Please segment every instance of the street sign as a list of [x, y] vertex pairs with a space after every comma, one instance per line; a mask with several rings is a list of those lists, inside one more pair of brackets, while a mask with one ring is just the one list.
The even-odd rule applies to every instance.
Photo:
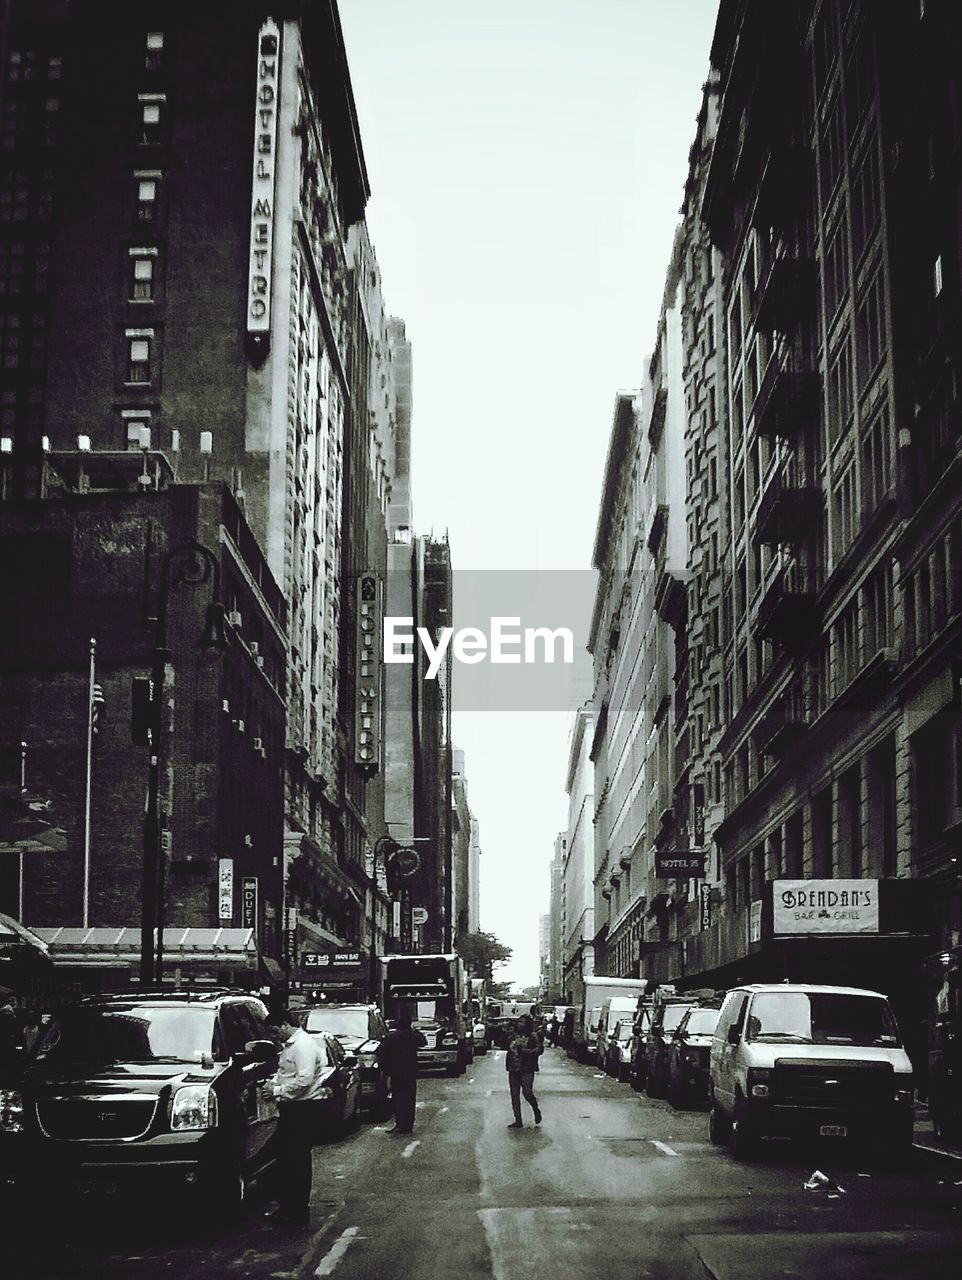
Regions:
[[419, 926], [425, 924], [428, 918], [428, 912], [426, 908], [419, 906], [415, 906], [412, 910], [412, 918], [413, 924]]

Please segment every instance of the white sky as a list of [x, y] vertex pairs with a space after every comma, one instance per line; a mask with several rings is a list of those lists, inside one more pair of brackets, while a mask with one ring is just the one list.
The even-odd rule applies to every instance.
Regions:
[[[413, 347], [414, 389], [412, 485], [416, 531], [449, 533], [454, 569], [589, 569], [615, 392], [638, 385], [656, 327], [716, 16], [713, 0], [338, 0], [373, 197], [367, 211], [389, 311], [404, 318]], [[538, 982], [539, 917], [548, 907], [548, 871], [554, 836], [568, 824], [564, 787], [570, 716], [559, 712], [467, 712], [455, 715], [454, 743], [465, 750], [469, 800], [481, 826], [481, 926], [514, 951], [513, 961], [495, 973], [519, 987]]]

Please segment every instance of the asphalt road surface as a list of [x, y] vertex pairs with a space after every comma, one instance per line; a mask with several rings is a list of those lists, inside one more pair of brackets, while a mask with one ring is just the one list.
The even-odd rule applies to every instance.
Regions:
[[[913, 1152], [899, 1168], [832, 1145], [807, 1151], [784, 1144], [765, 1144], [756, 1162], [741, 1164], [708, 1143], [706, 1114], [651, 1100], [549, 1047], [535, 1081], [545, 1120], [536, 1128], [526, 1109], [524, 1129], [511, 1131], [503, 1052], [481, 1056], [461, 1079], [422, 1078], [414, 1135], [393, 1137], [385, 1124], [369, 1123], [344, 1140], [316, 1147], [311, 1230], [278, 1229], [266, 1220], [270, 1187], [256, 1189], [242, 1223], [229, 1228], [190, 1220], [173, 1202], [84, 1200], [75, 1212], [52, 1204], [38, 1205], [32, 1220], [5, 1224], [3, 1274], [93, 1280], [224, 1280], [250, 1276], [282, 1280], [331, 1276], [341, 1280], [661, 1280], [774, 1280], [783, 1276], [821, 1280], [931, 1280], [958, 1275], [962, 1250], [962, 1164]], [[816, 1167], [829, 1177], [829, 1187], [813, 1192], [803, 1186]]]

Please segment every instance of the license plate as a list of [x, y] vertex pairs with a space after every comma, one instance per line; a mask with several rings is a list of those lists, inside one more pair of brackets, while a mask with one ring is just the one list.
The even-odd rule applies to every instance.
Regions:
[[828, 1124], [820, 1126], [820, 1135], [831, 1137], [846, 1137], [848, 1133], [846, 1126]]

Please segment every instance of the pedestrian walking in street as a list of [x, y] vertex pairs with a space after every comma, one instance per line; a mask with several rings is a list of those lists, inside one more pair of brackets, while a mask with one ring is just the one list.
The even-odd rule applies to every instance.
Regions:
[[424, 1035], [412, 1027], [411, 1013], [405, 1009], [400, 1012], [396, 1027], [388, 1031], [381, 1044], [381, 1057], [386, 1071], [390, 1078], [395, 1121], [395, 1126], [388, 1132], [398, 1134], [410, 1134], [413, 1130], [415, 1118], [418, 1064], [417, 1055], [418, 1048], [426, 1047], [427, 1041]]
[[300, 1025], [296, 1014], [286, 1009], [277, 1015], [275, 1024], [283, 1044], [276, 1073], [265, 1086], [265, 1093], [276, 1100], [279, 1115], [277, 1135], [278, 1208], [268, 1216], [279, 1225], [308, 1226], [313, 1172], [314, 1117], [311, 1101], [321, 1096], [324, 1060], [313, 1039]]
[[508, 1073], [511, 1102], [514, 1119], [508, 1128], [523, 1128], [521, 1101], [522, 1095], [532, 1109], [536, 1126], [542, 1122], [542, 1116], [538, 1101], [533, 1090], [534, 1075], [539, 1069], [538, 1060], [543, 1050], [543, 1043], [535, 1031], [533, 1021], [529, 1015], [522, 1015], [518, 1020], [516, 1033], [509, 1041], [505, 1061], [506, 1069]]

